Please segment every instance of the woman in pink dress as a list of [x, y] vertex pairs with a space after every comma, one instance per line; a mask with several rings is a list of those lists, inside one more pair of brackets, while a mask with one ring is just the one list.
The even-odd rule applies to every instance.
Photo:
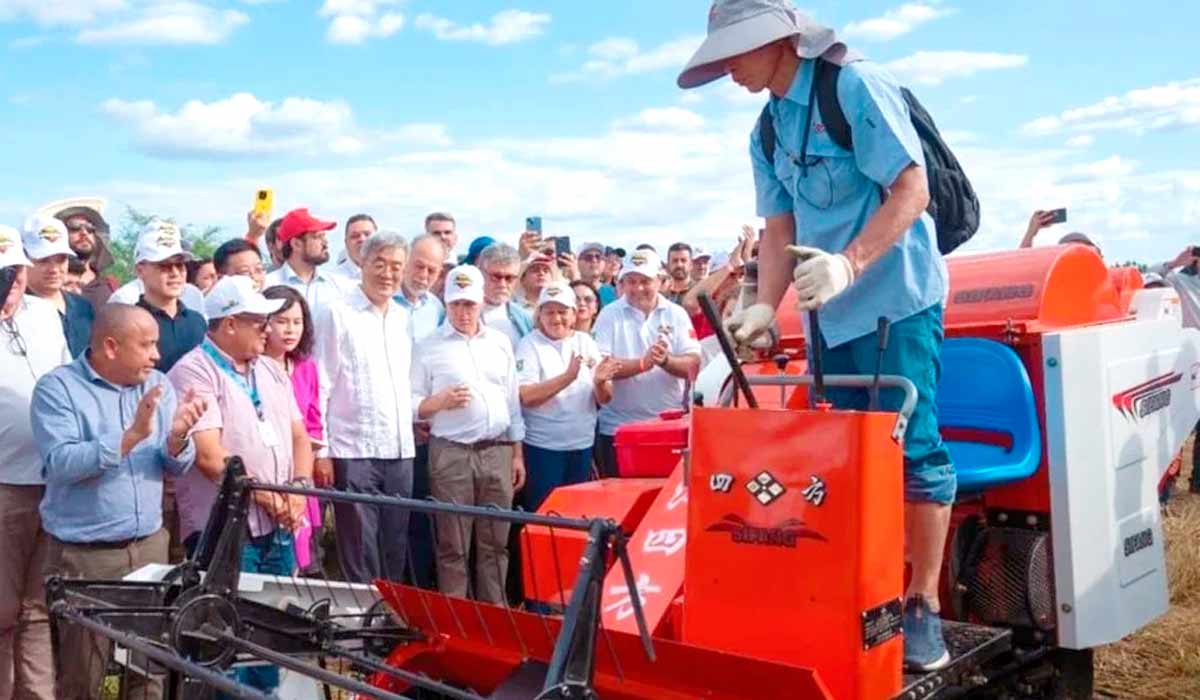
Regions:
[[[271, 331], [268, 338], [264, 355], [280, 365], [291, 379], [297, 404], [313, 446], [314, 453], [325, 446], [320, 409], [318, 402], [318, 378], [316, 366], [310, 357], [313, 341], [311, 314], [304, 298], [292, 288], [278, 284], [263, 291], [263, 295], [269, 299], [282, 299], [286, 302], [270, 319]], [[322, 521], [320, 502], [311, 496], [308, 500], [308, 524], [295, 533], [295, 546], [297, 563], [302, 574], [321, 573], [321, 549], [319, 539]]]

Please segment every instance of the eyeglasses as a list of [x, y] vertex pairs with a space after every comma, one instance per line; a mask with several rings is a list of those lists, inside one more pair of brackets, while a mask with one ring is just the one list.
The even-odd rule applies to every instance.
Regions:
[[497, 273], [488, 273], [488, 278], [494, 282], [501, 283], [513, 283], [517, 281], [519, 275], [513, 274], [505, 275]]
[[67, 226], [68, 231], [72, 233], [76, 233], [81, 231], [85, 231], [90, 234], [96, 234], [97, 228], [92, 224], [84, 222], [75, 222]]
[[261, 332], [267, 328], [270, 322], [270, 318], [265, 316], [251, 315], [235, 315], [233, 318], [239, 322], [250, 326]]
[[10, 352], [24, 358], [28, 358], [28, 347], [16, 323], [15, 319], [11, 318], [0, 324], [8, 338], [9, 348]]
[[181, 261], [174, 261], [169, 260], [151, 264], [162, 273], [168, 273], [176, 271], [181, 271], [186, 272], [186, 263]]
[[587, 295], [581, 295], [577, 294], [576, 296], [577, 302], [581, 302], [586, 304], [590, 304], [594, 303], [598, 300], [595, 296]]
[[603, 260], [603, 256], [597, 253], [588, 253], [579, 257], [579, 262], [599, 262]]

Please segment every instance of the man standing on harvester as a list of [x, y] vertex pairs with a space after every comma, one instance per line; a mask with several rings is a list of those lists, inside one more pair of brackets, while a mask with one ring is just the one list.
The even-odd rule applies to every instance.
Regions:
[[[728, 323], [736, 342], [743, 345], [768, 329], [790, 280], [796, 288], [801, 311], [819, 310], [820, 337], [805, 333], [821, 352], [829, 374], [870, 374], [875, 371], [880, 317], [890, 322], [890, 341], [882, 360], [882, 373], [906, 376], [918, 388], [919, 400], [904, 441], [906, 535], [913, 573], [903, 619], [905, 665], [915, 670], [934, 670], [950, 662], [938, 616], [938, 579], [956, 484], [955, 470], [939, 435], [934, 400], [940, 372], [939, 353], [943, 336], [942, 304], [947, 288], [947, 273], [931, 217], [925, 212], [930, 196], [921, 141], [911, 121], [910, 106], [896, 81], [880, 66], [866, 61], [835, 38], [834, 32], [798, 12], [788, 0], [716, 0], [709, 13], [707, 37], [678, 79], [680, 88], [693, 88], [728, 74], [751, 93], [769, 91], [769, 105], [751, 136], [750, 149], [759, 215], [767, 220], [759, 256], [758, 303], [741, 310]], [[828, 104], [839, 104], [853, 141], [846, 148], [838, 144]], [[865, 391], [828, 391], [833, 402], [841, 408], [866, 408]], [[896, 410], [900, 403], [899, 390], [884, 391], [884, 409]]]

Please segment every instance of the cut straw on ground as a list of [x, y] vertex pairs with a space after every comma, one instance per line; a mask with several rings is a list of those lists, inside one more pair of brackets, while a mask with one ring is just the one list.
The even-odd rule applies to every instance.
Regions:
[[1098, 650], [1096, 657], [1097, 688], [1103, 692], [1120, 699], [1147, 700], [1194, 700], [1200, 698], [1200, 496], [1189, 494], [1188, 488], [1191, 466], [1191, 440], [1184, 449], [1184, 467], [1164, 516], [1164, 531], [1170, 592], [1170, 607], [1167, 614], [1150, 625], [1120, 642]]

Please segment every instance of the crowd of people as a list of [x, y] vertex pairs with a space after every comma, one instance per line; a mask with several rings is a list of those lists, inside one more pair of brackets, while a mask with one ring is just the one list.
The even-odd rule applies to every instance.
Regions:
[[[681, 242], [668, 247], [665, 262], [648, 243], [631, 252], [591, 241], [574, 248], [530, 230], [505, 241], [480, 236], [459, 257], [456, 221], [449, 213], [432, 213], [411, 241], [360, 213], [340, 225], [298, 208], [273, 221], [251, 212], [246, 234], [223, 242], [209, 258], [197, 258], [174, 222], [154, 218], [137, 235], [133, 279], [123, 284], [106, 274], [112, 261], [109, 227], [98, 202], [83, 200], [75, 206], [52, 206], [28, 218], [21, 231], [0, 225], [1, 329], [0, 510], [4, 515], [1, 546], [10, 575], [1, 578], [0, 698], [14, 687], [32, 697], [96, 698], [113, 652], [100, 637], [65, 625], [60, 631], [59, 656], [75, 660], [54, 670], [43, 582], [47, 574], [115, 580], [148, 563], [174, 563], [195, 551], [232, 456], [256, 482], [333, 488], [474, 505], [536, 510], [555, 487], [619, 473], [612, 437], [619, 426], [683, 406], [702, 361], [701, 339], [712, 334], [695, 299], [704, 290], [732, 310], [739, 276], [752, 256], [755, 232], [746, 228], [729, 254], [712, 255]], [[240, 565], [244, 571], [280, 575], [339, 575], [349, 581], [398, 580], [484, 601], [521, 603], [507, 570], [514, 539], [500, 522], [479, 526], [453, 516], [426, 517], [403, 508], [338, 502], [255, 491]], [[240, 680], [262, 690], [278, 685], [276, 669], [239, 670]], [[157, 678], [131, 675], [134, 693], [161, 694]], [[331, 261], [330, 235], [342, 235], [342, 259]]]

